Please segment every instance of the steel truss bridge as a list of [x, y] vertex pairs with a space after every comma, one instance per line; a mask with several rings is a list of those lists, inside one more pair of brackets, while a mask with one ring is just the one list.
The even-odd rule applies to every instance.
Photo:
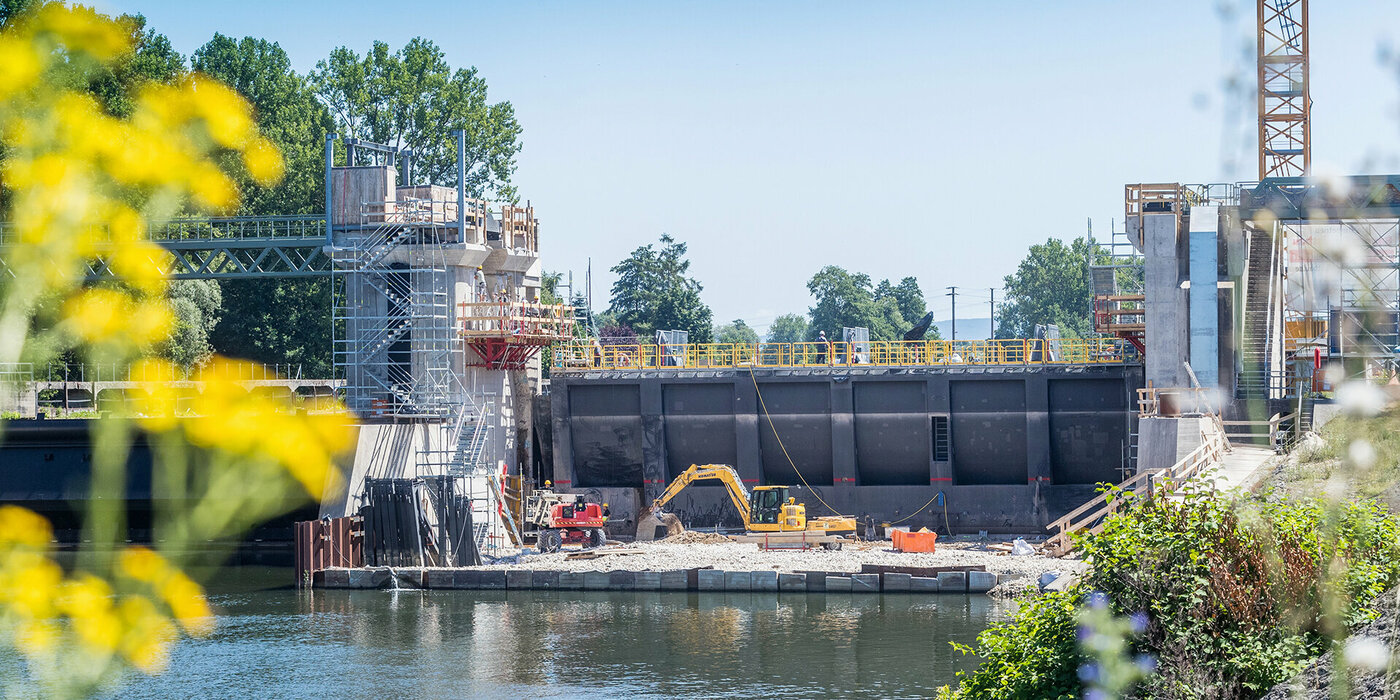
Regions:
[[[149, 223], [149, 238], [172, 253], [166, 269], [172, 279], [218, 279], [297, 278], [330, 276], [331, 266], [325, 216], [258, 216], [174, 219]], [[13, 229], [0, 221], [0, 274], [12, 274], [6, 262], [5, 250], [14, 244]], [[88, 262], [88, 277], [93, 280], [112, 276], [106, 257], [101, 254]]]

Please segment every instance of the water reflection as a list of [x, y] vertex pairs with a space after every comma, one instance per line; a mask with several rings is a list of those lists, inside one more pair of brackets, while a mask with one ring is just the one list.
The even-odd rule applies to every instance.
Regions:
[[604, 696], [708, 698], [733, 696], [806, 697], [817, 695], [927, 696], [973, 662], [952, 651], [948, 641], [970, 642], [1001, 609], [983, 596], [844, 596], [753, 594], [530, 592], [298, 591], [287, 588], [258, 590], [257, 581], [281, 585], [285, 571], [240, 571], [230, 590], [212, 596], [222, 613], [218, 632], [210, 639], [181, 645], [166, 676], [138, 680], [121, 691], [123, 696], [243, 696], [254, 690], [265, 696], [341, 695], [345, 697], [560, 697], [591, 689]]

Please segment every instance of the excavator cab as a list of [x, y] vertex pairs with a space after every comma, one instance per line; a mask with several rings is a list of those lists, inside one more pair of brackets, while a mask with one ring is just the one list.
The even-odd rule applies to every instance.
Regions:
[[766, 532], [799, 531], [806, 529], [805, 507], [796, 503], [795, 498], [789, 496], [788, 486], [759, 486], [750, 494], [750, 521], [747, 528], [753, 531]]

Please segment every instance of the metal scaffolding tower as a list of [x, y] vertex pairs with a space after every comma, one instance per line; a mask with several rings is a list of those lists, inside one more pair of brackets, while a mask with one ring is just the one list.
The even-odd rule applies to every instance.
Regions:
[[334, 362], [346, 381], [346, 405], [361, 416], [381, 418], [389, 417], [448, 418], [454, 415], [453, 399], [465, 395], [452, 365], [453, 352], [459, 348], [452, 305], [452, 280], [443, 245], [451, 233], [445, 203], [408, 199], [389, 202], [375, 202], [363, 204], [360, 228], [347, 232], [342, 244], [333, 249], [335, 292], [333, 319], [335, 331]]

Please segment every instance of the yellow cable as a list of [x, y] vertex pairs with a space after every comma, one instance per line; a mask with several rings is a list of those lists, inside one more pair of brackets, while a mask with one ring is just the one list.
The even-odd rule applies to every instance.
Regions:
[[[893, 521], [888, 524], [892, 525], [896, 525], [909, 519], [921, 513], [924, 508], [932, 504], [939, 498], [937, 494], [923, 505], [908, 516], [899, 520]], [[945, 521], [946, 519], [946, 502], [944, 506], [945, 510]]]
[[819, 502], [834, 514], [840, 517], [845, 517], [824, 501], [816, 490], [810, 486], [788, 453], [774, 425], [761, 394], [751, 365], [749, 369], [759, 403], [774, 435], [784, 455], [802, 482]]

